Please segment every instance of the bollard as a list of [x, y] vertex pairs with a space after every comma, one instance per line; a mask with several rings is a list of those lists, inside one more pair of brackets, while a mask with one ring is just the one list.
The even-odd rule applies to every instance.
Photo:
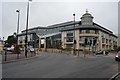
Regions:
[[36, 56], [36, 51], [33, 52], [34, 56]]
[[19, 59], [19, 53], [17, 53], [17, 59]]
[[84, 59], [86, 56], [86, 52], [84, 50], [83, 54], [84, 52]]
[[32, 58], [32, 56], [33, 52], [30, 51], [31, 55]]
[[79, 49], [78, 51], [78, 57], [79, 55]]
[[7, 59], [7, 53], [5, 49], [5, 62]]

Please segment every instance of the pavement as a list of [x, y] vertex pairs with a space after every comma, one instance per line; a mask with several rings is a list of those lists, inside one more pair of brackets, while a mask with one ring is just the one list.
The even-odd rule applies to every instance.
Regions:
[[80, 55], [79, 57], [76, 57], [72, 55], [68, 55], [64, 54], [53, 53], [41, 52], [39, 56], [33, 59], [23, 60], [10, 63], [4, 64], [3, 65], [3, 73], [2, 77], [5, 78], [109, 78], [111, 77], [118, 72], [119, 62], [116, 62], [114, 59], [115, 54], [109, 54], [108, 56], [102, 55], [92, 56], [94, 55], [86, 55], [84, 58], [84, 55]]

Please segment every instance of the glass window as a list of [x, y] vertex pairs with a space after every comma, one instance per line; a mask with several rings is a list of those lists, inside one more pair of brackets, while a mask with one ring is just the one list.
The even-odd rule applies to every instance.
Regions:
[[85, 38], [87, 38], [87, 40], [88, 42], [93, 41], [94, 37], [84, 37], [80, 37], [80, 41], [85, 42]]
[[84, 48], [84, 44], [80, 44], [80, 46], [79, 44], [80, 48]]
[[80, 37], [80, 41], [84, 41], [86, 37]]
[[82, 30], [80, 31], [82, 35], [83, 34], [85, 33], [85, 30]]
[[20, 38], [21, 41], [23, 39], [21, 35]]
[[102, 43], [104, 43], [104, 38], [102, 38]]
[[109, 35], [107, 33], [106, 36], [107, 40], [109, 37]]
[[90, 30], [90, 33], [95, 34], [97, 32], [94, 30]]
[[66, 42], [73, 42], [73, 37], [68, 37], [66, 40]]
[[88, 33], [92, 34], [95, 34], [96, 32], [96, 30], [80, 30], [80, 33], [83, 34], [90, 34]]
[[73, 44], [66, 44], [66, 47], [69, 48], [73, 47]]
[[105, 48], [104, 44], [103, 46], [102, 44], [102, 48]]
[[86, 30], [86, 33], [90, 33], [90, 30]]
[[108, 44], [108, 39], [106, 39], [106, 44]]
[[75, 24], [75, 26], [79, 26], [79, 24]]
[[104, 37], [104, 33], [102, 31], [102, 37]]
[[73, 33], [67, 33], [67, 37], [72, 36], [73, 36]]

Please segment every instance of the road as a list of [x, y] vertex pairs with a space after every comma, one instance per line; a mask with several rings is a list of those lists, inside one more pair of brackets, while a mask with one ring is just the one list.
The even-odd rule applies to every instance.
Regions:
[[107, 56], [102, 56], [104, 55], [98, 56], [92, 56], [87, 55], [84, 59], [83, 55], [80, 55], [80, 57], [75, 57], [71, 55], [60, 54], [50, 53], [44, 53], [46, 52], [42, 53], [35, 58], [27, 60], [20, 61], [9, 63], [3, 64], [3, 78], [109, 78], [111, 77], [118, 72], [118, 65], [119, 63], [114, 60], [114, 56], [109, 55]]

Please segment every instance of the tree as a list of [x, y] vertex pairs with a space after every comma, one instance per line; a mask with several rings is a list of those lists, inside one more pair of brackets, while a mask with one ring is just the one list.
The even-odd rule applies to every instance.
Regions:
[[14, 52], [15, 53], [20, 54], [20, 50], [19, 45], [15, 45]]
[[10, 45], [14, 45], [16, 42], [16, 37], [15, 39], [14, 35], [10, 35], [10, 37], [9, 35], [6, 42]]
[[15, 32], [14, 31], [13, 36], [17, 36], [17, 33]]

